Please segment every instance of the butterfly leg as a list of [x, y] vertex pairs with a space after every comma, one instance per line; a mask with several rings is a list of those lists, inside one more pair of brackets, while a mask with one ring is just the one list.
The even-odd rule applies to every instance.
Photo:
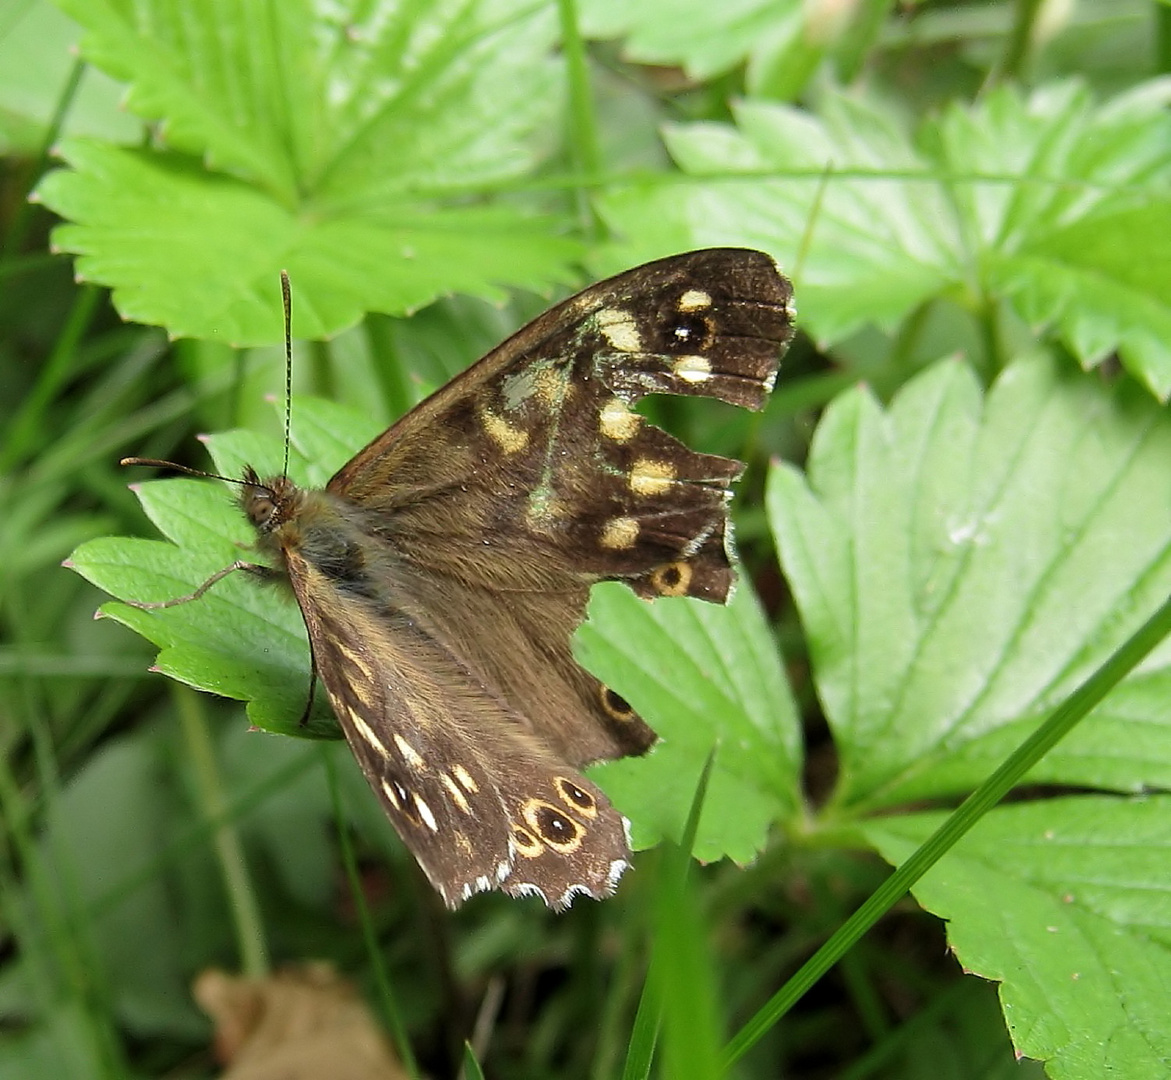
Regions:
[[176, 606], [199, 599], [215, 584], [234, 572], [242, 570], [262, 578], [278, 575], [269, 567], [238, 560], [230, 565], [214, 573], [190, 594], [160, 602], [147, 602], [130, 600], [122, 601], [129, 605], [142, 610], [158, 610]]
[[312, 644], [310, 641], [311, 661], [311, 669], [309, 687], [304, 707], [299, 722], [299, 727], [306, 728], [310, 720], [313, 708], [318, 681], [318, 674], [315, 662], [312, 658]]

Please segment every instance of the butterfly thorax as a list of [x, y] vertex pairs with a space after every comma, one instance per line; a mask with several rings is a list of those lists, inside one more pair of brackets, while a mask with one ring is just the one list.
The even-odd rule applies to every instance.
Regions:
[[302, 489], [283, 475], [261, 481], [253, 470], [247, 469], [241, 499], [241, 506], [257, 533], [257, 548], [271, 559], [275, 569], [284, 576], [303, 575], [309, 566], [348, 594], [366, 597], [384, 603], [390, 598], [386, 587], [391, 551], [368, 536], [359, 510], [325, 490]]

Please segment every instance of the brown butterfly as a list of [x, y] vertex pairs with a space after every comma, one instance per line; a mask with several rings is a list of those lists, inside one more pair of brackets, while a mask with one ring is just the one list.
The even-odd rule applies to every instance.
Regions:
[[320, 490], [301, 490], [284, 475], [264, 480], [247, 468], [240, 501], [271, 567], [239, 563], [204, 583], [190, 599], [234, 568], [288, 580], [305, 620], [315, 666], [353, 752], [399, 834], [450, 908], [483, 889], [537, 895], [558, 909], [578, 895], [610, 895], [630, 860], [627, 823], [580, 768], [593, 761], [646, 752], [656, 736], [624, 700], [581, 668], [571, 654], [571, 636], [583, 618], [591, 583], [619, 579], [643, 597], [686, 595], [723, 603], [733, 583], [727, 505], [742, 463], [693, 451], [643, 418], [631, 406], [648, 393], [703, 395], [755, 409], [763, 405], [792, 332], [791, 287], [768, 255], [751, 250], [711, 248], [652, 262], [592, 286], [543, 314], [399, 420], [355, 456]]

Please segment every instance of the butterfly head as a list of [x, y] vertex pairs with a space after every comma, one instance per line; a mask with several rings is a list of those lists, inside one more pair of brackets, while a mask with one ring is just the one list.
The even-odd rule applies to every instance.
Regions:
[[262, 482], [253, 468], [249, 466], [245, 468], [241, 497], [241, 505], [248, 519], [261, 535], [270, 534], [295, 516], [301, 499], [301, 492], [286, 476], [278, 476]]

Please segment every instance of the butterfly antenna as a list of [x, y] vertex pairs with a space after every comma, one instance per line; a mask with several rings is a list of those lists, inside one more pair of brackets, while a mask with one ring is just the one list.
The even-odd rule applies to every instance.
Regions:
[[177, 463], [158, 459], [138, 457], [126, 457], [119, 460], [120, 466], [143, 466], [161, 468], [200, 478], [219, 480], [227, 483], [258, 488], [271, 491], [266, 485], [262, 485], [249, 478], [229, 477], [193, 468]]
[[291, 335], [291, 287], [287, 271], [282, 270], [280, 274], [284, 317], [284, 331], [286, 364], [285, 381], [284, 456], [282, 475], [286, 480], [288, 475], [291, 422], [292, 360]]

